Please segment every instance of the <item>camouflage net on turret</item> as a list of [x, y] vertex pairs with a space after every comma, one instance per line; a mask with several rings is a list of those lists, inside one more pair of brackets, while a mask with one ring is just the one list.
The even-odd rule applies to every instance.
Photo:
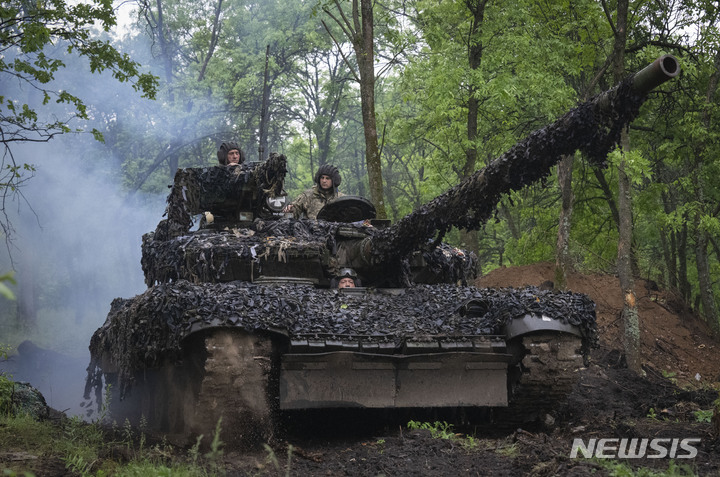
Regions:
[[197, 168], [179, 169], [176, 173], [171, 191], [167, 199], [168, 203], [165, 214], [168, 217], [159, 223], [154, 234], [155, 240], [163, 241], [187, 234], [193, 224], [193, 216], [215, 209], [218, 205], [240, 199], [243, 188], [247, 183], [255, 188], [255, 200], [260, 202], [268, 196], [275, 197], [281, 195], [286, 169], [286, 156], [272, 152], [266, 161], [258, 163], [247, 163], [230, 166], [219, 166], [207, 168]]
[[[327, 266], [328, 277], [332, 276], [333, 266], [331, 259], [337, 246], [339, 223], [302, 219], [281, 219], [277, 220], [257, 220], [245, 228], [236, 228], [219, 231], [202, 231], [183, 235], [167, 240], [156, 240], [156, 232], [147, 234], [143, 238], [141, 262], [147, 286], [182, 279], [198, 283], [230, 281], [233, 274], [227, 272], [235, 263], [254, 263], [257, 275], [263, 274], [263, 258], [285, 263], [302, 257], [316, 258]], [[441, 282], [466, 284], [476, 278], [477, 260], [474, 255], [445, 244], [440, 245], [422, 253], [429, 270], [433, 271]], [[396, 257], [398, 264], [384, 266], [382, 286], [403, 286], [410, 285], [408, 266], [404, 257]], [[360, 224], [341, 224], [344, 229], [353, 229], [360, 235], [371, 236], [378, 233], [378, 229], [366, 227]], [[374, 286], [381, 286], [376, 280]]]
[[129, 388], [137, 371], [158, 366], [182, 356], [182, 340], [196, 330], [217, 327], [235, 328], [251, 332], [282, 332], [291, 338], [316, 334], [326, 336], [363, 336], [365, 340], [376, 340], [400, 347], [404, 339], [426, 336], [468, 337], [480, 335], [498, 335], [503, 333], [503, 326], [512, 319], [529, 313], [547, 316], [579, 327], [586, 346], [595, 345], [597, 338], [594, 303], [585, 295], [569, 293], [555, 293], [534, 288], [514, 289], [481, 289], [448, 285], [419, 285], [403, 290], [399, 295], [374, 292], [363, 294], [345, 293], [332, 289], [317, 289], [311, 286], [267, 286], [241, 282], [218, 284], [195, 284], [182, 280], [155, 286], [133, 299], [116, 299], [105, 324], [94, 333], [90, 346], [92, 363], [89, 369], [91, 376], [99, 376], [101, 363], [113, 362], [118, 371], [121, 394]]
[[327, 242], [332, 239], [332, 231], [336, 224], [306, 220], [298, 220], [262, 221], [258, 220], [247, 228], [235, 228], [230, 230], [201, 232], [181, 236], [165, 241], [155, 239], [156, 234], [146, 234], [143, 238], [141, 263], [145, 276], [145, 281], [148, 286], [173, 280], [184, 279], [196, 282], [215, 282], [222, 281], [227, 266], [232, 261], [250, 262], [254, 261], [259, 264], [262, 257], [278, 257], [282, 258], [302, 256], [317, 257], [324, 252]]

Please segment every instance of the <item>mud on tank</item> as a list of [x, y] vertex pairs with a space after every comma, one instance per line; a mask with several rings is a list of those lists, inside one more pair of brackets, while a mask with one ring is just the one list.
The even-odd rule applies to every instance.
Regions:
[[[88, 386], [100, 394], [104, 382], [111, 385], [110, 411], [114, 419], [138, 423], [142, 417], [155, 429], [184, 436], [211, 435], [222, 417], [222, 441], [231, 447], [273, 439], [279, 414], [294, 409], [512, 407], [518, 417], [530, 420], [544, 417], [569, 392], [590, 346], [597, 340], [594, 305], [585, 295], [536, 289], [479, 289], [470, 285], [476, 274], [475, 256], [439, 242], [451, 225], [477, 229], [490, 215], [501, 194], [543, 178], [561, 156], [582, 149], [601, 162], [622, 127], [635, 117], [646, 92], [658, 85], [657, 76], [672, 77], [678, 73], [673, 57], [661, 57], [649, 73], [646, 69], [529, 137], [475, 175], [392, 225], [376, 220], [370, 228], [362, 222], [375, 216], [371, 205], [359, 198], [348, 198], [331, 205], [319, 221], [286, 218], [281, 214], [286, 157], [276, 154], [259, 163], [177, 170], [164, 219], [142, 239], [142, 265], [148, 290], [134, 298], [114, 300], [106, 322], [92, 336]], [[340, 290], [328, 287], [331, 279], [343, 265], [355, 268], [366, 287]], [[190, 231], [194, 216], [203, 216], [198, 230]]]

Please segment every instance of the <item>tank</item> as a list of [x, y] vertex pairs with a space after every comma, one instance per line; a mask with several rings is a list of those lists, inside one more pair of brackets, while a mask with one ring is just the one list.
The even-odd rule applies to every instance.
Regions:
[[[395, 223], [376, 219], [373, 205], [361, 197], [342, 197], [326, 205], [315, 220], [291, 218], [282, 212], [286, 201], [283, 186], [288, 162], [282, 154], [270, 154], [266, 161], [229, 166], [181, 169], [175, 174], [164, 219], [142, 239], [142, 265], [148, 290], [134, 298], [114, 300], [105, 323], [94, 333], [90, 345], [91, 358], [86, 393], [108, 391], [110, 415], [117, 421], [146, 422], [149, 427], [192, 440], [221, 428], [220, 439], [231, 447], [274, 439], [280, 415], [310, 409], [369, 409], [486, 408], [511, 410], [503, 415], [523, 421], [543, 420], [572, 388], [597, 335], [594, 304], [586, 295], [538, 289], [480, 289], [471, 285], [478, 274], [476, 256], [441, 242], [450, 227], [477, 229], [491, 216], [502, 194], [544, 178], [561, 156], [582, 149], [591, 160], [601, 163], [650, 90], [680, 72], [675, 58], [666, 55], [621, 84], [574, 109], [554, 123], [534, 133], [474, 175]], [[335, 289], [334, 280], [345, 266], [355, 270], [363, 286]]]

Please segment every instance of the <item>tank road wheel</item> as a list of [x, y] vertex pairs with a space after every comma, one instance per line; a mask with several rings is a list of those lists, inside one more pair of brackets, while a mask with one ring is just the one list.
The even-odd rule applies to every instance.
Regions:
[[199, 341], [203, 343], [206, 355], [203, 374], [192, 409], [186, 409], [186, 416], [190, 416], [187, 429], [195, 436], [204, 435], [203, 443], [207, 445], [212, 439], [219, 421], [221, 429], [220, 439], [225, 445], [237, 448], [258, 445], [273, 439], [277, 406], [277, 393], [273, 389], [276, 385], [273, 377], [273, 342], [268, 336], [252, 334], [224, 329], [217, 329], [209, 332]]
[[579, 377], [578, 370], [583, 367], [583, 357], [581, 353], [581, 338], [570, 333], [546, 332], [539, 332], [516, 338], [515, 346], [521, 344], [521, 359], [516, 365], [513, 372], [509, 373], [509, 385], [510, 403], [505, 412], [501, 412], [502, 419], [513, 426], [535, 423], [551, 425], [554, 420], [553, 413], [572, 390]]

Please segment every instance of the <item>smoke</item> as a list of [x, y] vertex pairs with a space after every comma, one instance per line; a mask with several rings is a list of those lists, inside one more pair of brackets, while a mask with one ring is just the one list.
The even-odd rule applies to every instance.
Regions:
[[0, 368], [17, 381], [27, 381], [41, 391], [52, 408], [79, 415], [85, 411], [81, 405], [86, 368], [89, 362], [89, 340], [95, 330], [104, 322], [114, 297], [132, 297], [145, 289], [140, 261], [142, 235], [154, 229], [163, 214], [165, 196], [138, 196], [130, 199], [110, 172], [113, 159], [100, 156], [104, 148], [79, 140], [98, 155], [90, 162], [68, 151], [78, 144], [78, 136], [72, 136], [44, 144], [26, 145], [14, 150], [17, 162], [36, 164], [36, 174], [4, 205], [14, 229], [11, 246], [2, 252], [1, 272], [16, 269], [16, 301], [2, 303], [4, 311], [0, 317], [1, 344], [18, 346], [18, 354], [6, 362], [0, 362]]
[[[87, 106], [88, 119], [76, 118], [73, 104], [55, 103], [55, 93], [47, 104], [39, 90], [0, 71], [0, 88], [5, 96], [15, 98], [18, 108], [25, 103], [38, 113], [40, 126], [67, 120], [69, 128], [90, 131], [94, 126], [105, 135], [105, 145], [94, 141], [91, 134], [63, 134], [46, 143], [18, 142], [11, 144], [14, 163], [35, 165], [35, 174], [16, 194], [10, 194], [0, 207], [13, 226], [10, 247], [0, 246], [0, 274], [15, 269], [17, 286], [9, 285], [18, 297], [14, 302], [0, 296], [0, 352], [8, 347], [19, 350], [9, 361], [0, 360], [0, 370], [18, 381], [27, 381], [40, 390], [52, 408], [83, 416], [87, 410], [81, 405], [89, 356], [88, 344], [94, 331], [104, 323], [114, 297], [129, 298], [146, 290], [141, 265], [141, 235], [154, 230], [164, 213], [167, 188], [174, 173], [158, 167], [151, 177], [140, 180], [153, 164], [159, 164], [175, 138], [179, 144], [198, 144], [179, 166], [188, 167], [215, 165], [216, 139], [225, 135], [214, 128], [227, 123], [214, 100], [194, 101], [193, 114], [187, 111], [185, 98], [176, 102], [183, 105], [181, 114], [166, 102], [145, 99], [128, 83], [119, 83], [109, 71], [91, 74], [88, 59], [67, 54], [66, 45], [59, 42], [44, 49], [48, 57], [61, 58], [65, 66], [56, 72], [54, 81], [41, 86], [53, 92], [67, 91], [80, 97]], [[140, 35], [116, 35], [115, 45], [143, 64], [142, 70], [155, 67], [148, 39]], [[161, 192], [154, 195], [128, 194], [122, 179]], [[25, 139], [40, 140], [42, 135], [23, 130]], [[6, 63], [22, 52], [6, 50]]]

